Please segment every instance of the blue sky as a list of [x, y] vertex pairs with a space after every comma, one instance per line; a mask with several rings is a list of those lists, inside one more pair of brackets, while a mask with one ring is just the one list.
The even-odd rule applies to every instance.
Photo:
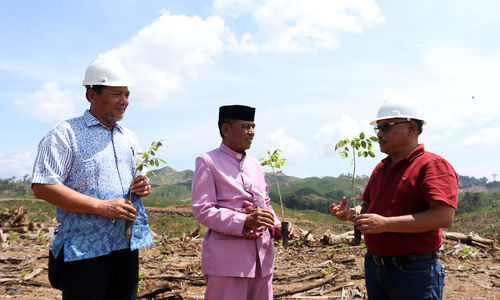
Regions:
[[[282, 171], [293, 176], [334, 176], [351, 172], [351, 165], [333, 150], [338, 139], [356, 136], [361, 131], [373, 135], [370, 124], [384, 99], [409, 99], [419, 102], [425, 112], [427, 124], [420, 138], [428, 150], [441, 155], [451, 162], [458, 174], [493, 179], [493, 174], [500, 174], [500, 106], [499, 102], [500, 46], [498, 40], [500, 24], [500, 1], [434, 1], [308, 0], [252, 1], [248, 0], [186, 1], [20, 1], [0, 2], [0, 102], [2, 106], [0, 161], [0, 178], [30, 174], [38, 142], [58, 121], [80, 115], [88, 106], [81, 84], [86, 67], [97, 55], [112, 54], [121, 60], [135, 84], [131, 91], [131, 102], [122, 123], [134, 131], [145, 148], [153, 140], [164, 138], [166, 143], [160, 155], [175, 170], [194, 169], [195, 156], [217, 147], [220, 143], [216, 122], [219, 105], [246, 104], [256, 107], [256, 136], [249, 154], [258, 158], [263, 157], [268, 149], [280, 148], [287, 163]], [[377, 158], [358, 161], [358, 173], [369, 175], [375, 164], [385, 156], [376, 149]]]

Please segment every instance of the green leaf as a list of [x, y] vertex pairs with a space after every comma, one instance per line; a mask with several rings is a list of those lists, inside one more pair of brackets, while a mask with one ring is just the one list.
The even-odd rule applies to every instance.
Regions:
[[365, 141], [361, 141], [361, 146], [364, 148], [366, 148], [367, 144]]
[[378, 138], [374, 136], [372, 136], [371, 135], [370, 140], [377, 142], [378, 142]]
[[357, 155], [358, 153], [358, 157], [362, 156], [362, 151], [358, 151]]
[[375, 154], [371, 151], [368, 152], [371, 157], [375, 157]]
[[368, 155], [367, 151], [364, 151], [363, 154], [364, 157], [367, 157]]
[[359, 138], [363, 140], [364, 138], [365, 140], [365, 136], [364, 132], [361, 132]]

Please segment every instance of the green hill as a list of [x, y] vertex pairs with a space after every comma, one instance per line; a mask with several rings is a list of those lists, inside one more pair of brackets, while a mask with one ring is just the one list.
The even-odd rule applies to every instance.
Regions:
[[156, 175], [151, 177], [151, 183], [155, 185], [168, 185], [180, 183], [184, 183], [192, 180], [194, 171], [189, 170], [185, 170], [179, 172], [167, 166], [157, 170], [152, 170]]
[[[329, 205], [333, 202], [338, 203], [343, 196], [350, 198], [351, 192], [351, 177], [344, 175], [336, 176], [297, 178], [278, 171], [277, 176], [285, 207], [294, 210], [312, 210], [327, 213]], [[164, 207], [170, 205], [189, 205], [191, 200], [191, 184], [193, 176], [193, 170], [177, 171], [167, 166], [153, 171], [157, 175], [150, 178], [153, 186], [153, 193], [148, 197], [144, 198], [145, 205], [152, 207]], [[486, 178], [478, 178], [459, 175], [460, 185], [459, 201], [456, 215], [474, 212], [486, 207], [500, 207], [500, 181], [488, 182]], [[0, 198], [33, 197], [30, 187], [29, 175], [25, 175], [21, 180], [14, 177], [6, 179], [0, 179]], [[269, 186], [269, 193], [273, 203], [280, 203], [273, 173], [266, 173], [266, 181]], [[355, 178], [355, 195], [358, 199], [368, 181], [368, 175]]]

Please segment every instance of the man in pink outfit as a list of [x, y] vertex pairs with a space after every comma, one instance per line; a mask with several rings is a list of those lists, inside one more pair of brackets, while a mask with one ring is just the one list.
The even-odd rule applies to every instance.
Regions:
[[270, 204], [264, 170], [256, 159], [247, 155], [245, 151], [250, 148], [255, 132], [254, 114], [255, 108], [240, 105], [220, 106], [218, 124], [222, 142], [219, 148], [199, 156], [196, 160], [196, 167], [192, 184], [192, 207], [195, 219], [208, 228], [204, 239], [201, 265], [207, 284], [205, 299], [223, 300], [250, 299], [260, 300], [273, 298], [272, 283], [275, 253], [272, 238], [281, 238], [281, 224]]

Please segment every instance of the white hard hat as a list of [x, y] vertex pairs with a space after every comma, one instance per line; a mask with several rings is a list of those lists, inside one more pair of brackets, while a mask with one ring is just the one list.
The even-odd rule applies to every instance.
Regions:
[[85, 76], [83, 81], [83, 85], [86, 86], [100, 85], [107, 86], [124, 86], [128, 87], [132, 85], [129, 78], [127, 72], [123, 66], [116, 58], [108, 56], [109, 57], [99, 57], [93, 60], [86, 69]]
[[415, 103], [411, 101], [407, 100], [390, 100], [386, 99], [383, 103], [379, 109], [377, 114], [377, 118], [370, 123], [370, 125], [376, 125], [376, 122], [383, 119], [400, 118], [414, 119], [421, 120], [424, 124], [426, 123], [423, 118], [423, 114], [421, 108]]

